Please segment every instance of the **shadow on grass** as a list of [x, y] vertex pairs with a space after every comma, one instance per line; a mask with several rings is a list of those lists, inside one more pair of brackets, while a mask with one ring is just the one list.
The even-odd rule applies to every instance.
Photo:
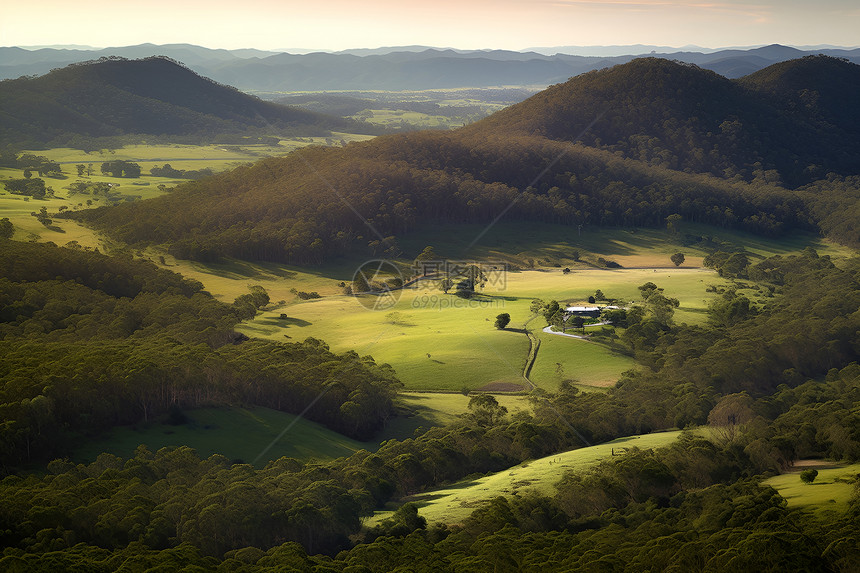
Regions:
[[479, 484], [478, 480], [470, 480], [468, 481], [459, 482], [451, 485], [443, 486], [445, 490], [438, 493], [418, 494], [412, 497], [413, 500], [418, 503], [424, 502], [428, 502], [450, 496], [453, 491], [464, 490]]
[[230, 259], [225, 262], [219, 263], [192, 263], [196, 270], [224, 278], [237, 280], [242, 279], [255, 279], [259, 280], [268, 279], [288, 279], [295, 278], [298, 273], [284, 268], [274, 263], [251, 263], [234, 259]]
[[292, 327], [304, 327], [312, 325], [314, 323], [298, 318], [288, 318], [284, 319], [278, 318], [264, 318], [256, 321], [259, 325], [283, 327], [285, 328]]

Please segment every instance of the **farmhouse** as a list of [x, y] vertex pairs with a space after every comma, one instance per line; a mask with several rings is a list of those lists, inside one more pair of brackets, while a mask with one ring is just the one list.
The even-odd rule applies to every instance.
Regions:
[[595, 306], [571, 306], [565, 308], [565, 313], [570, 316], [576, 316], [592, 318], [600, 317], [601, 307]]

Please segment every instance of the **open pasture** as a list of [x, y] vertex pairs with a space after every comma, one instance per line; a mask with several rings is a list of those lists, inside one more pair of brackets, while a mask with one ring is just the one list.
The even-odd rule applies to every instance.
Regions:
[[[23, 178], [23, 170], [15, 168], [0, 168], [0, 216], [9, 218], [17, 229], [15, 239], [49, 241], [62, 245], [74, 241], [83, 246], [109, 249], [110, 242], [72, 221], [54, 219], [53, 229], [47, 228], [29, 214], [45, 206], [50, 214], [55, 214], [63, 207], [69, 210], [75, 210], [108, 205], [114, 202], [153, 198], [164, 193], [163, 187], [172, 187], [187, 180], [167, 177], [156, 177], [149, 174], [151, 168], [169, 163], [174, 169], [193, 170], [209, 168], [217, 172], [270, 155], [280, 155], [302, 146], [314, 144], [326, 145], [326, 137], [286, 139], [279, 146], [251, 145], [208, 145], [204, 146], [171, 144], [146, 145], [142, 144], [91, 152], [68, 148], [59, 148], [21, 152], [45, 157], [61, 164], [62, 174], [42, 177], [46, 186], [53, 189], [55, 196], [42, 200], [11, 194], [1, 187], [3, 180]], [[141, 176], [137, 178], [118, 178], [103, 175], [100, 170], [101, 164], [112, 160], [126, 160], [138, 163], [141, 167]], [[69, 185], [78, 181], [89, 183], [108, 183], [112, 185], [110, 200], [104, 196], [70, 192]], [[78, 176], [77, 165], [90, 166], [91, 175]], [[354, 140], [349, 134], [335, 134], [336, 139]]]
[[[670, 431], [621, 438], [599, 445], [581, 448], [526, 462], [512, 468], [480, 478], [460, 482], [447, 487], [404, 498], [403, 502], [416, 502], [419, 507], [419, 514], [425, 518], [429, 524], [458, 524], [479, 506], [499, 496], [510, 496], [531, 491], [544, 495], [552, 495], [556, 484], [566, 472], [586, 470], [611, 457], [619, 454], [626, 448], [636, 447], [640, 449], [667, 447], [679, 437], [681, 431]], [[379, 511], [365, 523], [370, 527], [392, 515], [394, 510]]]
[[[336, 295], [292, 304], [263, 312], [240, 328], [246, 335], [278, 339], [302, 340], [309, 336], [325, 340], [336, 353], [353, 349], [394, 367], [407, 389], [431, 391], [491, 390], [528, 391], [531, 385], [522, 377], [530, 342], [522, 328], [533, 317], [529, 308], [534, 298], [574, 303], [583, 301], [597, 289], [625, 301], [636, 300], [637, 286], [650, 280], [665, 288], [667, 296], [677, 296], [691, 321], [705, 318], [703, 312], [712, 293], [705, 293], [706, 284], [719, 278], [711, 271], [696, 269], [659, 270], [656, 274], [652, 269], [611, 270], [592, 268], [565, 274], [559, 269], [530, 270], [508, 273], [503, 284], [471, 300], [444, 293], [431, 282], [421, 282], [419, 287], [393, 291], [400, 297], [394, 305], [383, 310], [368, 310], [376, 300], [373, 295], [350, 296]], [[532, 373], [532, 382], [552, 391], [563, 378], [574, 378], [584, 385], [604, 387], [612, 384], [621, 372], [633, 366], [632, 360], [595, 343], [540, 333], [542, 342]], [[512, 321], [506, 330], [496, 330], [493, 325], [496, 314], [509, 313]], [[545, 324], [542, 318], [536, 318], [527, 325], [530, 330], [539, 331]], [[679, 308], [679, 319], [684, 316]]]
[[[349, 455], [361, 449], [374, 449], [376, 445], [355, 441], [313, 422], [302, 419], [296, 420], [296, 416], [266, 408], [219, 407], [198, 409], [187, 411], [188, 422], [182, 425], [154, 424], [137, 427], [117, 427], [102, 437], [89, 441], [72, 456], [77, 461], [92, 461], [103, 451], [125, 458], [133, 456], [135, 448], [142, 443], [154, 452], [163, 447], [184, 445], [193, 448], [202, 459], [217, 454], [249, 464], [259, 457], [256, 465], [262, 468], [268, 461], [285, 456], [300, 459], [314, 459], [325, 460]], [[280, 434], [289, 427], [283, 436], [273, 444]]]
[[[814, 510], [843, 510], [847, 508], [847, 503], [855, 493], [858, 475], [860, 475], [860, 464], [842, 465], [835, 463], [827, 463], [816, 460], [814, 465], [805, 465], [801, 462], [794, 466], [796, 470], [764, 480], [763, 484], [772, 486], [787, 500], [789, 507], [801, 507]], [[801, 481], [800, 476], [800, 469], [814, 468], [818, 470], [818, 474], [813, 482], [808, 484]]]
[[[304, 460], [325, 460], [348, 455], [362, 449], [375, 452], [381, 442], [390, 439], [405, 439], [411, 437], [416, 429], [445, 425], [455, 421], [468, 410], [469, 397], [462, 394], [416, 393], [405, 392], [398, 397], [398, 405], [410, 409], [411, 415], [397, 417], [371, 442], [361, 442], [348, 438], [317, 423], [286, 413], [263, 407], [212, 407], [184, 411], [189, 421], [181, 425], [171, 425], [163, 422], [133, 427], [118, 427], [78, 448], [73, 455], [73, 461], [91, 462], [103, 451], [125, 458], [133, 457], [135, 448], [142, 444], [154, 452], [163, 447], [186, 445], [194, 449], [203, 458], [216, 454], [223, 455], [231, 459], [251, 463], [259, 456], [256, 465], [261, 468], [269, 461], [284, 456]], [[511, 412], [526, 408], [528, 404], [519, 397], [499, 396], [497, 400]], [[282, 437], [275, 440], [286, 429]]]
[[[378, 437], [379, 442], [392, 438], [401, 440], [412, 437], [419, 428], [426, 429], [430, 427], [443, 426], [456, 422], [463, 415], [469, 412], [468, 405], [471, 397], [462, 393], [420, 392], [403, 391], [398, 395], [397, 404], [410, 413], [394, 418]], [[523, 396], [499, 394], [495, 396], [498, 403], [507, 409], [509, 414], [524, 410], [529, 411], [531, 407], [529, 403]]]

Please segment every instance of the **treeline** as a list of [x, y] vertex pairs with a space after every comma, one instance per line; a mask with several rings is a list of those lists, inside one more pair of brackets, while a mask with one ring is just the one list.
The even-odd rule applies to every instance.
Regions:
[[155, 166], [150, 169], [151, 176], [164, 177], [180, 178], [196, 180], [213, 175], [214, 171], [210, 168], [205, 168], [197, 170], [181, 170], [173, 168], [170, 164], [166, 164], [162, 167]]
[[803, 187], [799, 190], [809, 204], [814, 215], [819, 221], [819, 225], [823, 233], [841, 243], [856, 247], [860, 246], [860, 176], [841, 177], [837, 176], [830, 176], [824, 179]]
[[[457, 134], [417, 133], [383, 138], [342, 149], [308, 148], [286, 158], [273, 158], [176, 189], [173, 193], [149, 201], [69, 215], [94, 225], [127, 242], [165, 243], [176, 257], [210, 261], [223, 257], [315, 264], [351, 251], [364, 252], [368, 243], [390, 236], [400, 236], [430, 222], [490, 222], [507, 208], [510, 218], [540, 222], [610, 226], [664, 226], [667, 215], [680, 214], [683, 219], [777, 236], [793, 229], [814, 229], [804, 203], [791, 192], [765, 184], [733, 183], [706, 176], [682, 173], [618, 158], [605, 152], [529, 136], [477, 139]], [[546, 166], [549, 171], [537, 182], [531, 180]], [[374, 228], [369, 229], [356, 212]]]
[[228, 403], [256, 404], [298, 414], [313, 403], [305, 416], [351, 436], [366, 440], [393, 415], [392, 399], [399, 384], [390, 367], [352, 353], [334, 355], [323, 342], [311, 339], [291, 344], [251, 341], [233, 331], [235, 325], [269, 300], [254, 290], [230, 305], [216, 301], [200, 284], [131, 257], [111, 257], [84, 250], [61, 249], [54, 246], [4, 240], [0, 256], [0, 344], [4, 348], [0, 358], [0, 409], [4, 422], [0, 428], [0, 463], [6, 471], [29, 461], [64, 455], [82, 434], [90, 436], [114, 426], [154, 420], [173, 407], [186, 408]]

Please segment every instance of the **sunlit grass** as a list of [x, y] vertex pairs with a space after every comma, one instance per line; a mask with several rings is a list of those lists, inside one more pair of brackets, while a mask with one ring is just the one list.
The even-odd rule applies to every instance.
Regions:
[[772, 486], [786, 499], [790, 507], [802, 507], [817, 510], [837, 509], [844, 510], [847, 506], [849, 500], [855, 495], [857, 479], [860, 472], [860, 464], [849, 465], [817, 467], [818, 474], [813, 482], [809, 484], [802, 482], [800, 478], [800, 471], [795, 471], [770, 478], [764, 481], [763, 484]]
[[[376, 448], [375, 444], [367, 444], [353, 440], [313, 422], [302, 419], [296, 421], [293, 415], [266, 408], [221, 407], [187, 410], [188, 424], [172, 425], [162, 423], [114, 428], [102, 437], [90, 441], [74, 452], [73, 459], [77, 461], [93, 461], [99, 453], [106, 452], [125, 458], [133, 456], [135, 448], [142, 444], [155, 451], [163, 447], [184, 445], [195, 449], [199, 457], [206, 458], [214, 454], [221, 454], [231, 459], [250, 463], [259, 456], [258, 467], [269, 461], [284, 456], [300, 459], [329, 459], [349, 455], [361, 449]], [[268, 446], [289, 426], [289, 431], [267, 451]]]
[[[555, 491], [555, 485], [565, 472], [573, 470], [586, 470], [611, 457], [613, 453], [620, 454], [623, 448], [637, 447], [641, 449], [669, 446], [680, 435], [680, 431], [672, 431], [622, 438], [603, 444], [573, 450], [526, 462], [512, 468], [480, 478], [459, 482], [448, 487], [430, 491], [406, 498], [402, 502], [416, 502], [419, 507], [419, 513], [431, 524], [458, 524], [479, 506], [498, 496], [510, 496], [532, 491], [545, 495], [552, 495]], [[393, 510], [379, 511], [364, 524], [370, 527], [392, 515]]]

